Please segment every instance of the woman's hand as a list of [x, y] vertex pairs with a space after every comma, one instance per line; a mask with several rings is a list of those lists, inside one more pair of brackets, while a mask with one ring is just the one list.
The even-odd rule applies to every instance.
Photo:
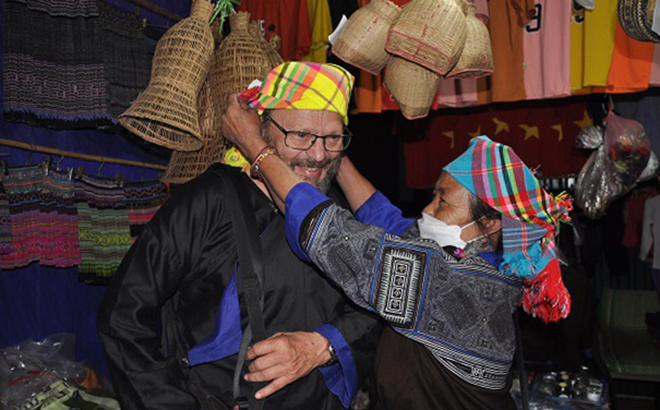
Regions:
[[261, 121], [256, 111], [250, 108], [246, 102], [239, 98], [239, 94], [231, 94], [228, 99], [228, 105], [222, 116], [221, 125], [223, 136], [233, 142], [246, 156], [251, 163], [254, 158], [267, 144], [263, 139], [261, 133]]

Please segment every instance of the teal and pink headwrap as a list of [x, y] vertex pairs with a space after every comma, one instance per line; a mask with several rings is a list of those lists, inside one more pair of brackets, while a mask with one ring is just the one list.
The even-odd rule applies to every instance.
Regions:
[[548, 322], [567, 317], [570, 310], [570, 296], [562, 281], [561, 272], [555, 251], [555, 237], [558, 232], [560, 222], [570, 222], [569, 212], [573, 207], [569, 197], [563, 194], [554, 198], [543, 189], [534, 175], [510, 147], [493, 141], [484, 135], [471, 140], [469, 149], [443, 169], [469, 191], [502, 214], [503, 264], [498, 268], [506, 275], [523, 278], [525, 282], [523, 305], [525, 311]]

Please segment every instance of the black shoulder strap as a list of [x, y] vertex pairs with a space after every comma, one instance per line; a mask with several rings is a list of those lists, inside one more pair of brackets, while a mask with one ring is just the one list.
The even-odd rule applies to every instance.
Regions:
[[514, 313], [515, 330], [516, 348], [516, 360], [518, 368], [518, 375], [520, 384], [522, 400], [522, 406], [523, 410], [529, 410], [529, 396], [526, 372], [525, 373], [522, 340], [522, 334], [521, 334], [518, 310], [517, 309]]
[[[263, 291], [261, 285], [263, 281], [262, 247], [256, 221], [247, 187], [240, 180], [240, 174], [233, 175], [225, 167], [211, 170], [225, 180], [225, 194], [231, 214], [239, 262], [236, 282], [238, 291], [244, 295], [248, 315], [249, 329], [244, 333], [234, 377], [234, 398], [239, 408], [247, 408], [247, 400], [241, 396], [239, 387], [241, 371], [244, 363], [247, 350], [252, 341], [257, 342], [265, 339], [266, 335], [263, 317]], [[251, 408], [255, 410], [260, 410], [263, 406], [263, 400], [257, 400]], [[259, 384], [258, 388], [264, 384]]]

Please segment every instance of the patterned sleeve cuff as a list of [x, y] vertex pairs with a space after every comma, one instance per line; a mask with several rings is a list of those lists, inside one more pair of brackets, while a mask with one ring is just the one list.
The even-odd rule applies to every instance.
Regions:
[[285, 203], [286, 223], [286, 233], [287, 239], [292, 249], [299, 258], [309, 263], [310, 259], [306, 251], [309, 247], [313, 238], [313, 229], [322, 211], [329, 206], [333, 202], [310, 184], [302, 182], [295, 185], [287, 195]]
[[338, 397], [345, 408], [349, 408], [351, 402], [357, 391], [357, 372], [350, 348], [340, 331], [334, 325], [326, 324], [314, 330], [327, 338], [335, 350], [338, 359], [338, 363], [327, 367], [319, 368], [320, 371], [328, 388], [334, 395]]
[[355, 218], [360, 222], [374, 225], [384, 229], [388, 233], [400, 236], [416, 221], [414, 219], [404, 218], [401, 210], [392, 204], [380, 191], [376, 191], [355, 213]]

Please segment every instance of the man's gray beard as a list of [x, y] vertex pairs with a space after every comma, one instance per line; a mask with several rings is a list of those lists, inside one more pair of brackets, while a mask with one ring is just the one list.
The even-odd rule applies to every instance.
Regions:
[[289, 165], [293, 171], [295, 166], [315, 168], [321, 169], [326, 168], [328, 169], [326, 176], [319, 182], [316, 188], [324, 194], [328, 192], [341, 164], [343, 153], [333, 160], [327, 158], [321, 161], [315, 161], [310, 159], [306, 160], [294, 160]]

